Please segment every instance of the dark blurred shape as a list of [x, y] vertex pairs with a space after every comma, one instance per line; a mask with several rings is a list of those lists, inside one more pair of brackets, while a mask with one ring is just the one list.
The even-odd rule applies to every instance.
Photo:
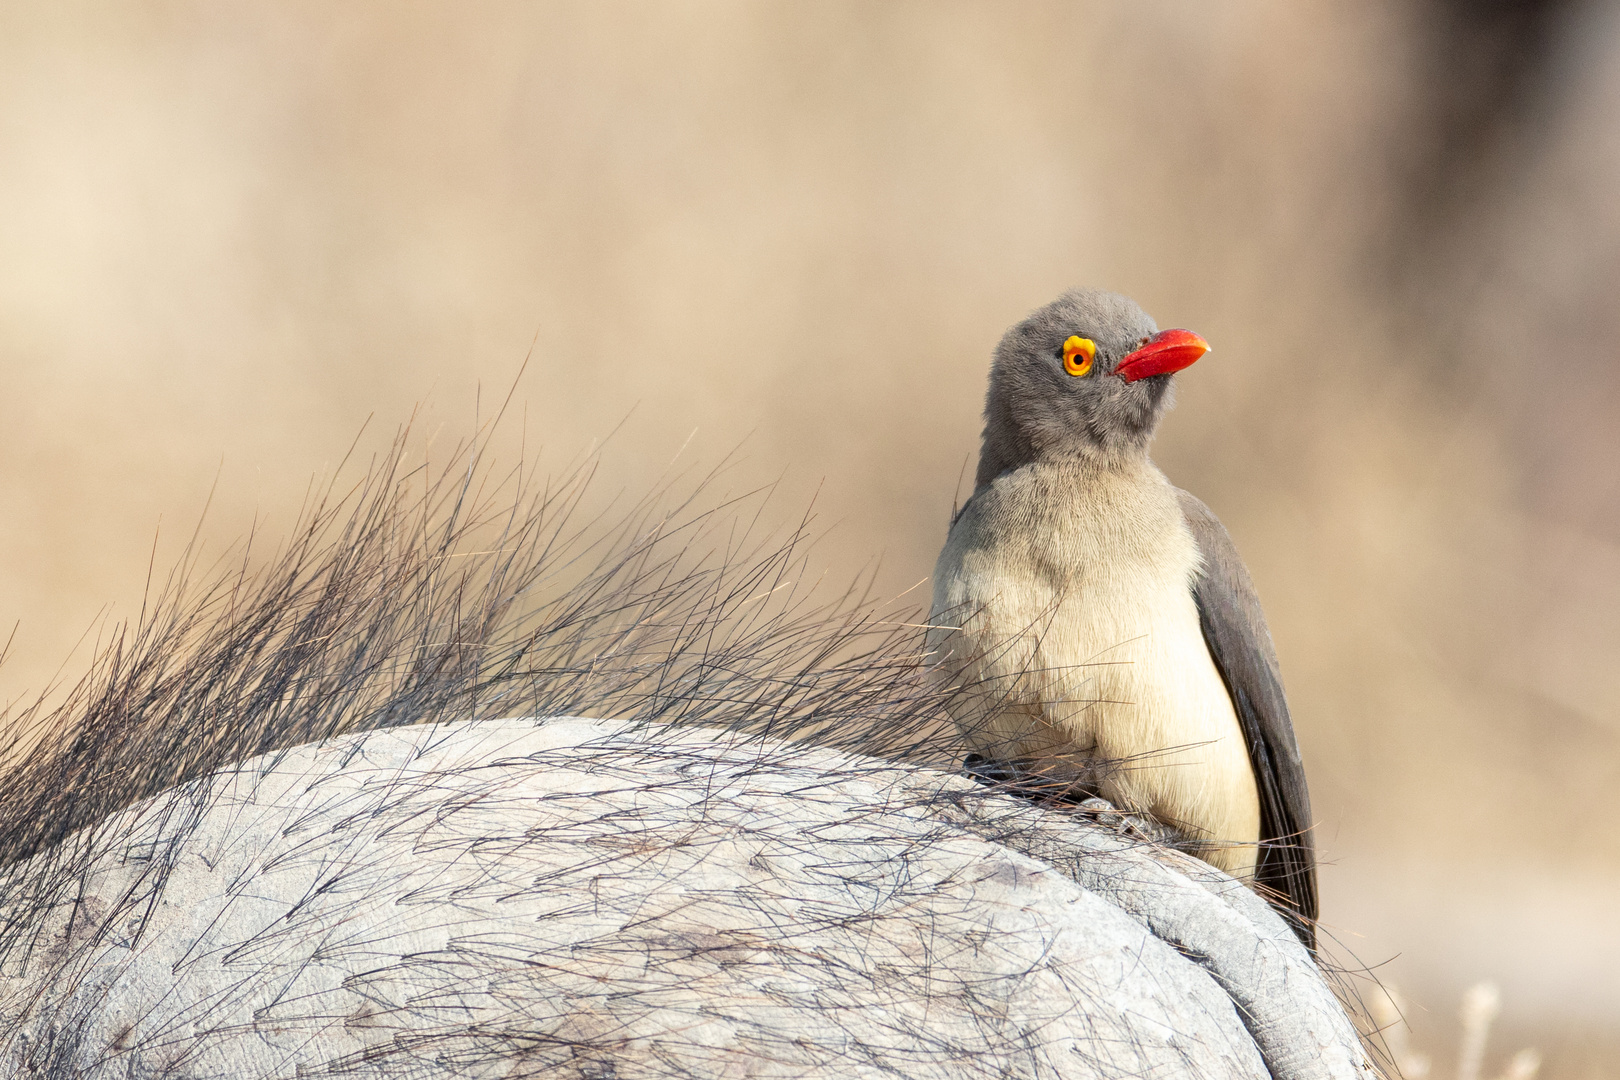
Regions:
[[[1423, 33], [1413, 63], [1413, 109], [1394, 132], [1404, 193], [1396, 202], [1383, 253], [1391, 270], [1389, 300], [1447, 395], [1470, 402], [1484, 390], [1513, 430], [1521, 465], [1522, 498], [1538, 515], [1610, 541], [1620, 537], [1620, 444], [1612, 435], [1613, 416], [1620, 415], [1620, 373], [1613, 362], [1614, 318], [1607, 285], [1620, 269], [1605, 223], [1604, 201], [1581, 170], [1571, 172], [1570, 159], [1603, 152], [1590, 146], [1594, 133], [1570, 130], [1585, 91], [1575, 54], [1602, 9], [1588, 0], [1429, 0], [1415, 9]], [[1559, 385], [1579, 386], [1579, 403], [1502, 375], [1502, 359], [1539, 354], [1556, 368]], [[1564, 228], [1563, 247], [1549, 233]], [[1502, 351], [1480, 349], [1498, 340]]]
[[1558, 75], [1563, 30], [1585, 0], [1430, 0], [1420, 6], [1419, 19], [1426, 27], [1426, 60], [1420, 57], [1415, 69], [1421, 73], [1418, 106], [1429, 115], [1417, 121], [1406, 167], [1409, 187], [1406, 215], [1420, 230], [1402, 234], [1409, 238], [1422, 237], [1424, 226], [1449, 228], [1457, 224], [1457, 214], [1490, 189], [1499, 169], [1511, 168], [1510, 159]]

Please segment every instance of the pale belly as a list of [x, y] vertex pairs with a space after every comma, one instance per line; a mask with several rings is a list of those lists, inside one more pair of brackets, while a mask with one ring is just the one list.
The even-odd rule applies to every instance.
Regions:
[[1190, 586], [1198, 555], [1185, 529], [1152, 528], [1150, 540], [1114, 529], [1092, 533], [1076, 528], [1020, 531], [1018, 543], [1002, 542], [993, 523], [959, 522], [936, 567], [931, 660], [959, 691], [949, 708], [970, 748], [993, 759], [1031, 761], [1057, 778], [1078, 780], [1118, 806], [1152, 816], [1207, 844], [1201, 855], [1240, 877], [1252, 873], [1259, 834], [1258, 800], [1245, 742], [1227, 691], [1203, 640]]

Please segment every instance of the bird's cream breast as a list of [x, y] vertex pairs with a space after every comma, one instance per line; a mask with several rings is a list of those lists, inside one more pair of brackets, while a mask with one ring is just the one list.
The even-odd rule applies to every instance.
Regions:
[[[936, 568], [929, 644], [933, 663], [943, 675], [966, 690], [953, 699], [952, 713], [973, 749], [996, 759], [1036, 759], [1055, 772], [1085, 779], [1116, 805], [1151, 814], [1194, 835], [1244, 845], [1258, 840], [1259, 816], [1251, 765], [1230, 698], [1203, 639], [1191, 587], [1200, 557], [1169, 482], [1147, 461], [1138, 468], [1113, 470], [1043, 464], [1025, 467], [1000, 478], [977, 495], [953, 527]], [[1253, 867], [1252, 847], [1212, 850], [1210, 860], [1239, 874]]]

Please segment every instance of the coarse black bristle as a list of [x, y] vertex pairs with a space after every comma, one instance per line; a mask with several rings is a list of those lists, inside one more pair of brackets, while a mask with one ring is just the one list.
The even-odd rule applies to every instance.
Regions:
[[11, 866], [139, 800], [252, 756], [353, 731], [481, 717], [571, 715], [711, 726], [950, 766], [961, 758], [942, 708], [947, 692], [929, 683], [922, 663], [918, 613], [872, 599], [866, 578], [843, 590], [817, 590], [807, 571], [810, 519], [782, 531], [760, 524], [769, 488], [732, 496], [718, 490], [719, 474], [674, 481], [618, 513], [584, 510], [596, 460], [575, 464], [560, 477], [537, 478], [520, 466], [499, 474], [475, 444], [461, 446], [442, 465], [407, 467], [407, 430], [350, 488], [333, 478], [307, 504], [287, 542], [264, 560], [251, 540], [229, 560], [204, 570], [192, 546], [134, 623], [115, 627], [88, 671], [61, 699], [0, 716], [13, 763], [0, 798], [0, 866]]

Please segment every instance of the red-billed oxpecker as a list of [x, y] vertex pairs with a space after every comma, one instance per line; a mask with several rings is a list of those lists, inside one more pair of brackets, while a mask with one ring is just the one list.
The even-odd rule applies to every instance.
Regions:
[[957, 690], [950, 709], [970, 748], [969, 771], [1006, 779], [1024, 791], [1119, 811], [1155, 822], [1208, 862], [1259, 887], [1312, 947], [1317, 904], [1308, 792], [1273, 645], [1251, 580], [1226, 530], [1202, 502], [1171, 484], [1148, 457], [1149, 440], [1172, 399], [1172, 377], [1210, 350], [1204, 339], [1184, 329], [1161, 330], [1134, 302], [1106, 291], [1069, 291], [1007, 332], [993, 356], [975, 491], [955, 517], [935, 571], [929, 661]]

